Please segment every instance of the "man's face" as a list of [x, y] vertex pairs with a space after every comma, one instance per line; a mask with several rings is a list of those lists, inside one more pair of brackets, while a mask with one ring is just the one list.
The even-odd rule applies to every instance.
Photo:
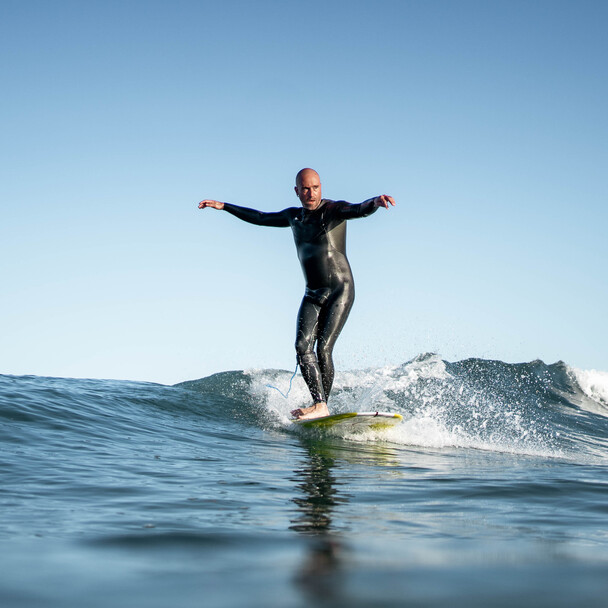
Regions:
[[306, 171], [301, 175], [295, 188], [296, 193], [303, 207], [308, 210], [315, 210], [321, 204], [321, 184], [319, 176], [317, 173], [311, 170], [312, 171]]

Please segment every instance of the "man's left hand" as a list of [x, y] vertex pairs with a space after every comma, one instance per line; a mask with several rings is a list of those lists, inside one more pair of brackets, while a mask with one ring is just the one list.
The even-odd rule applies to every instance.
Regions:
[[389, 204], [395, 206], [396, 204], [392, 196], [384, 195], [379, 195], [374, 200], [374, 204], [378, 207], [383, 207], [387, 209], [389, 208]]

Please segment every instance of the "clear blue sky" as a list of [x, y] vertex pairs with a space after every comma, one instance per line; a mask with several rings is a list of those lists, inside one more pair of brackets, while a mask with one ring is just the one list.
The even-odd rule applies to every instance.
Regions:
[[271, 211], [298, 204], [292, 187], [296, 171], [307, 165], [320, 171], [325, 197], [357, 202], [383, 192], [395, 196], [398, 207], [349, 224], [349, 255], [357, 286], [357, 301], [334, 354], [339, 369], [402, 363], [422, 352], [434, 351], [451, 360], [480, 356], [508, 361], [563, 360], [575, 367], [608, 371], [607, 191], [608, 149], [608, 3], [603, 1], [377, 1], [271, 2], [2, 0], [0, 7], [0, 155], [0, 251], [2, 286], [0, 305], [0, 373], [132, 379], [171, 383], [224, 370], [271, 367], [293, 369], [295, 316], [304, 288], [290, 230], [253, 227], [219, 211], [196, 209], [199, 199], [215, 198]]

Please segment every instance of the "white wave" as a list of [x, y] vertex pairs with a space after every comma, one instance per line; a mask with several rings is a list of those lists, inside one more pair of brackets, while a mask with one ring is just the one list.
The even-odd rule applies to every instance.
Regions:
[[595, 370], [582, 370], [574, 368], [570, 368], [570, 372], [574, 375], [576, 381], [581, 389], [587, 397], [605, 406], [608, 406], [608, 372], [604, 372]]
[[[440, 356], [426, 354], [401, 365], [337, 372], [329, 406], [332, 413], [367, 411], [397, 412], [404, 416], [403, 423], [394, 428], [378, 433], [373, 431], [345, 437], [359, 442], [384, 441], [403, 445], [433, 448], [470, 448], [501, 452], [549, 456], [561, 456], [557, 432], [548, 428], [544, 420], [532, 417], [516, 402], [508, 401], [502, 404], [493, 393], [485, 394], [465, 387], [461, 378], [452, 376]], [[264, 423], [272, 427], [290, 428], [290, 410], [310, 404], [310, 395], [300, 373], [293, 379], [288, 399], [282, 393], [287, 393], [292, 373], [274, 370], [250, 370], [246, 372], [251, 379], [251, 394], [269, 416]]]
[[291, 410], [310, 405], [310, 393], [300, 373], [293, 377], [293, 372], [249, 369], [243, 372], [251, 378], [250, 391], [255, 400], [259, 402], [275, 420], [278, 426], [285, 426], [290, 424]]
[[389, 366], [339, 373], [336, 378], [336, 388], [342, 388], [351, 384], [373, 384], [381, 382], [385, 388], [392, 390], [405, 388], [421, 379], [432, 379], [445, 380], [450, 377], [446, 370], [445, 363], [438, 354], [420, 356], [399, 366]]
[[[401, 365], [340, 372], [336, 374], [330, 402], [331, 413], [340, 413], [352, 411], [398, 411], [394, 403], [387, 395], [387, 391], [403, 391], [415, 385], [421, 379], [429, 379], [446, 380], [450, 377], [446, 370], [445, 364], [439, 355], [427, 354]], [[292, 380], [292, 374], [284, 371], [255, 369], [244, 370], [251, 380], [250, 390], [254, 398], [277, 416], [283, 424], [289, 421], [291, 409], [310, 405], [310, 394], [299, 372]], [[284, 397], [289, 392], [288, 398]]]

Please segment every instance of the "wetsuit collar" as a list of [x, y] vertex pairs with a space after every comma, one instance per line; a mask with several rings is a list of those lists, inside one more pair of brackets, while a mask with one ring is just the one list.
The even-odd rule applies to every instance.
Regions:
[[303, 207], [301, 207], [302, 211], [302, 213], [301, 217], [304, 218], [316, 213], [322, 209], [327, 201], [327, 199], [321, 199], [319, 206], [315, 209], [313, 210], [309, 210]]

